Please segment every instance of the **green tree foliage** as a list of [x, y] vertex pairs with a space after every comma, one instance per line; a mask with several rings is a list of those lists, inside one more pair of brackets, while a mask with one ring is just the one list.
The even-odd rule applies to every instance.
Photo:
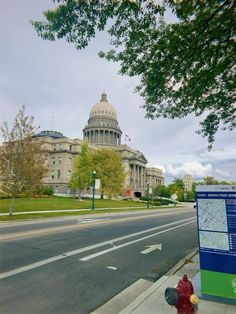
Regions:
[[153, 194], [161, 197], [169, 198], [171, 197], [170, 190], [167, 186], [163, 185], [158, 185], [155, 189], [154, 187]]
[[[33, 21], [32, 24], [43, 39], [54, 40], [64, 38], [69, 42], [76, 44], [77, 49], [85, 48], [98, 31], [107, 30], [111, 38], [111, 50], [107, 52], [100, 52], [99, 55], [109, 60], [119, 62], [121, 73], [131, 76], [137, 76], [141, 79], [137, 89], [145, 100], [146, 117], [153, 119], [159, 117], [170, 118], [182, 118], [191, 113], [202, 117], [199, 133], [208, 138], [210, 149], [214, 140], [214, 136], [221, 124], [225, 128], [233, 129], [233, 90], [234, 86], [233, 71], [235, 51], [234, 32], [234, 0], [228, 0], [219, 1], [213, 0], [170, 0], [158, 1], [138, 0], [134, 1], [128, 0], [101, 0], [57, 0], [58, 6], [54, 9], [43, 12], [47, 21]], [[170, 9], [177, 19], [173, 22], [165, 21], [165, 11]]]
[[75, 192], [78, 191], [79, 195], [79, 199], [80, 198], [82, 191], [89, 187], [91, 185], [92, 165], [92, 158], [91, 153], [88, 148], [88, 144], [89, 143], [85, 142], [81, 145], [81, 151], [79, 156], [75, 158], [74, 166], [74, 170], [70, 181], [70, 185], [71, 189]]
[[179, 188], [180, 189], [184, 190], [184, 184], [182, 179], [175, 178], [173, 181], [173, 184]]
[[208, 176], [203, 179], [203, 184], [208, 185], [218, 185], [219, 183], [215, 178], [211, 176]]
[[96, 178], [100, 179], [101, 185], [101, 196], [106, 195], [111, 198], [112, 196], [116, 196], [121, 193], [121, 189], [123, 185], [125, 177], [125, 173], [122, 164], [122, 159], [120, 155], [113, 150], [104, 148], [93, 152], [92, 154], [93, 166], [96, 171]]
[[199, 183], [201, 184], [208, 185], [226, 185], [235, 184], [235, 182], [221, 181], [218, 180], [211, 176], [206, 176], [208, 177], [203, 178], [203, 182]]
[[33, 137], [34, 133], [38, 129], [33, 125], [34, 117], [25, 115], [24, 105], [19, 111], [13, 123], [12, 128], [9, 128], [6, 122], [0, 126], [0, 132], [4, 141], [2, 146], [0, 148], [0, 174], [2, 186], [1, 189], [12, 196], [12, 201], [9, 210], [9, 214], [13, 215], [13, 202], [15, 197], [22, 193], [27, 196], [31, 196], [41, 188], [42, 184], [41, 182], [47, 170], [44, 164], [45, 159], [42, 150], [42, 142]]

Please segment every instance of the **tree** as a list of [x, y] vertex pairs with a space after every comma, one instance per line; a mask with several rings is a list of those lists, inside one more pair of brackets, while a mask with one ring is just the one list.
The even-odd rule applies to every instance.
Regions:
[[184, 183], [182, 179], [175, 178], [173, 181], [173, 184], [179, 188], [183, 190], [184, 190]]
[[96, 178], [100, 179], [101, 185], [101, 197], [106, 194], [110, 199], [112, 196], [116, 196], [121, 193], [121, 189], [124, 182], [125, 177], [125, 173], [122, 164], [122, 159], [120, 155], [112, 149], [102, 148], [92, 153], [93, 166], [96, 171]]
[[171, 194], [170, 195], [170, 190], [164, 185], [158, 185], [158, 186], [154, 188], [153, 194], [158, 196], [163, 197], [170, 198]]
[[42, 142], [33, 137], [34, 133], [38, 129], [33, 125], [34, 117], [25, 115], [24, 105], [19, 111], [15, 118], [12, 128], [9, 128], [7, 122], [0, 126], [0, 131], [3, 138], [3, 144], [0, 148], [0, 174], [3, 191], [11, 195], [12, 198], [9, 210], [9, 215], [13, 215], [13, 206], [14, 198], [20, 194], [23, 193], [29, 197], [39, 190], [42, 184], [42, 180], [47, 170], [44, 164], [45, 159], [42, 150]]
[[[203, 117], [198, 132], [207, 137], [210, 149], [214, 140], [214, 135], [221, 126], [232, 130], [234, 118], [233, 96], [234, 80], [233, 68], [235, 51], [234, 30], [234, 0], [228, 0], [219, 1], [213, 0], [200, 0], [196, 1], [182, 0], [165, 0], [161, 3], [160, 1], [136, 0], [107, 0], [103, 1], [95, 0], [56, 0], [59, 4], [56, 8], [44, 12], [46, 21], [33, 21], [32, 23], [37, 32], [43, 39], [54, 40], [64, 38], [70, 43], [75, 43], [78, 50], [85, 48], [98, 31], [107, 30], [111, 38], [112, 49], [107, 52], [99, 52], [100, 57], [120, 63], [120, 73], [132, 76], [139, 76], [140, 83], [136, 90], [145, 98], [146, 117], [153, 119], [158, 117], [171, 118], [182, 118], [189, 114]], [[176, 18], [175, 22], [166, 22], [164, 13], [170, 9]]]
[[219, 183], [219, 181], [215, 179], [215, 178], [211, 176], [206, 176], [208, 177], [203, 178], [203, 184], [208, 185], [218, 185]]
[[81, 151], [79, 156], [75, 158], [74, 171], [70, 181], [70, 186], [71, 188], [75, 193], [77, 189], [79, 193], [79, 198], [80, 200], [81, 193], [84, 189], [88, 188], [91, 184], [92, 164], [92, 158], [91, 153], [88, 148], [88, 144], [89, 143], [85, 142], [81, 145]]

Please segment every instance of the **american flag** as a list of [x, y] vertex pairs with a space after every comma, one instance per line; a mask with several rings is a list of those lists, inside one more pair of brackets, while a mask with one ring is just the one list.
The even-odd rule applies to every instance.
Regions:
[[131, 143], [131, 141], [130, 137], [126, 134], [125, 135], [125, 139], [126, 141], [130, 141]]

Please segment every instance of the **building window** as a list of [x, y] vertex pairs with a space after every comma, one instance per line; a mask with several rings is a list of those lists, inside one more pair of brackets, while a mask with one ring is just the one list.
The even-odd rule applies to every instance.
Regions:
[[70, 145], [69, 148], [70, 151], [72, 151], [72, 145]]
[[54, 161], [53, 159], [52, 164], [55, 164], [55, 160]]
[[54, 175], [52, 175], [51, 178], [54, 179]]
[[61, 174], [60, 170], [57, 170], [57, 178], [59, 179]]

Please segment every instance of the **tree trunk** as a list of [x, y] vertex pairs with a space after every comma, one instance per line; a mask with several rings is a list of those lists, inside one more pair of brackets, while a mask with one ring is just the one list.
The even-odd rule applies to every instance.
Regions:
[[81, 201], [81, 196], [82, 190], [79, 190], [78, 197], [78, 201]]
[[9, 209], [9, 216], [12, 216], [13, 214], [13, 209], [14, 201], [14, 197], [12, 194], [12, 196]]

